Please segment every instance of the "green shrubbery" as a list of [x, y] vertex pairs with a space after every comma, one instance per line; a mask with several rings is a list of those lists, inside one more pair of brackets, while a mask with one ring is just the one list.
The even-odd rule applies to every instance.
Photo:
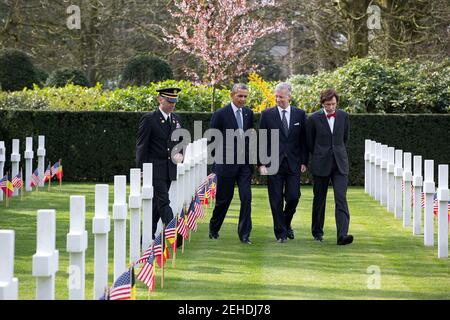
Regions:
[[70, 84], [88, 87], [89, 86], [89, 82], [87, 78], [83, 72], [77, 69], [67, 68], [62, 68], [54, 71], [49, 75], [46, 81], [45, 85], [49, 87], [63, 87]]
[[121, 86], [125, 87], [130, 85], [143, 86], [151, 82], [157, 82], [169, 79], [173, 79], [173, 71], [168, 62], [158, 57], [150, 55], [140, 55], [130, 59], [125, 67], [121, 76]]
[[14, 49], [4, 49], [0, 51], [0, 89], [6, 91], [12, 91], [21, 90], [24, 88], [32, 88], [34, 83], [38, 84], [41, 82], [38, 70], [34, 66], [31, 60], [27, 54], [21, 51]]
[[[212, 98], [212, 88], [201, 85], [194, 85], [188, 81], [167, 80], [159, 83], [152, 83], [148, 86], [144, 87], [128, 87], [123, 89], [109, 90], [103, 90], [100, 84], [90, 88], [83, 87], [71, 84], [61, 88], [49, 87], [39, 88], [36, 84], [32, 90], [26, 89], [22, 91], [13, 92], [9, 93], [5, 92], [0, 92], [0, 109], [52, 110], [87, 111], [85, 110], [102, 111], [148, 111], [158, 106], [156, 89], [166, 87], [176, 86], [182, 89], [176, 109], [180, 111], [194, 111], [198, 112], [211, 110]], [[229, 89], [223, 89], [221, 90], [216, 90], [216, 96], [215, 105], [217, 109], [229, 100]]]
[[[395, 62], [373, 58], [365, 59], [354, 59], [344, 66], [330, 72], [322, 72], [316, 75], [296, 75], [287, 80], [293, 84], [293, 103], [311, 113], [320, 107], [318, 103], [320, 93], [324, 88], [335, 87], [341, 96], [340, 108], [352, 113], [450, 113], [450, 58], [439, 63], [419, 63], [406, 60]], [[134, 86], [112, 90], [105, 90], [98, 84], [92, 88], [84, 88], [70, 84], [60, 88], [40, 88], [36, 86], [31, 90], [26, 89], [18, 92], [0, 92], [0, 109], [54, 110], [133, 111], [144, 111], [152, 109], [157, 106], [156, 89], [163, 87], [176, 86], [182, 89], [179, 101], [176, 108], [183, 111], [210, 112], [212, 102], [212, 87], [196, 85], [188, 81], [166, 80], [138, 87]], [[258, 109], [267, 95], [260, 86], [250, 83], [249, 106]], [[229, 102], [229, 88], [216, 89], [214, 106], [216, 109]], [[276, 82], [263, 82], [271, 91]]]
[[332, 72], [323, 72], [313, 76], [297, 75], [288, 79], [293, 85], [294, 98], [298, 103], [297, 105], [311, 112], [319, 108], [318, 98], [322, 90], [329, 87], [335, 87], [341, 96], [340, 107], [349, 112], [356, 113], [444, 113], [450, 111], [450, 59], [445, 60], [438, 64], [430, 62], [424, 63], [413, 62], [409, 60], [394, 62], [372, 58], [354, 59], [345, 65]]

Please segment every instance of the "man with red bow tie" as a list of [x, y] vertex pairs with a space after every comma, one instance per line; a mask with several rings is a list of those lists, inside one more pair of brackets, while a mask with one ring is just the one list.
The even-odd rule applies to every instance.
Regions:
[[322, 109], [314, 113], [308, 118], [307, 125], [307, 142], [311, 157], [310, 169], [313, 176], [313, 189], [314, 195], [312, 213], [312, 234], [315, 241], [323, 242], [323, 230], [325, 215], [325, 209], [328, 186], [331, 181], [334, 190], [335, 206], [335, 215], [337, 231], [337, 245], [345, 245], [353, 242], [353, 236], [348, 234], [350, 217], [346, 197], [348, 182], [348, 176], [349, 168], [347, 150], [347, 144], [349, 137], [349, 118], [347, 113], [341, 110], [335, 110], [340, 97], [333, 88], [321, 92], [320, 99]]

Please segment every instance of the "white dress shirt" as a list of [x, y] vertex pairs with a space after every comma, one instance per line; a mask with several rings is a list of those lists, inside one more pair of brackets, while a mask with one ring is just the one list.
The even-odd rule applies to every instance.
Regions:
[[[166, 113], [160, 108], [159, 109], [163, 116], [166, 121], [168, 120], [169, 121], [171, 120], [170, 117], [170, 115]], [[168, 119], [169, 116], [169, 120]]]
[[[331, 131], [333, 134], [334, 125], [335, 121], [335, 117], [332, 117], [328, 118], [327, 116], [327, 120]], [[323, 109], [325, 114], [326, 117], [327, 115], [327, 113], [325, 109]]]
[[[243, 111], [242, 109], [244, 108], [238, 108], [237, 105], [236, 107], [232, 101], [231, 103], [231, 107], [232, 107], [235, 118], [236, 118], [236, 113], [238, 110], [242, 110], [240, 111], [241, 115], [242, 124], [244, 127], [244, 118], [243, 120], [244, 116]], [[237, 122], [237, 119], [236, 120]]]
[[289, 105], [286, 109], [280, 108], [282, 107], [277, 106], [278, 111], [280, 115], [280, 118], [282, 121], [283, 117], [283, 110], [286, 110], [286, 114], [285, 112], [288, 128], [289, 129], [290, 122], [291, 106]]

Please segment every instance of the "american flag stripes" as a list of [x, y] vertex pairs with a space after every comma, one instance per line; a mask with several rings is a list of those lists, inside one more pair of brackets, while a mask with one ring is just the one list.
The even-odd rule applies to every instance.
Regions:
[[44, 173], [44, 183], [50, 180], [51, 176], [51, 169], [50, 164], [49, 164], [45, 172]]
[[161, 242], [162, 244], [161, 238], [161, 234], [159, 234], [154, 241], [153, 248], [154, 255], [155, 257], [161, 255], [162, 251], [162, 249]]
[[125, 272], [114, 282], [113, 286], [110, 291], [110, 300], [130, 300], [131, 298], [132, 288], [134, 285], [134, 268], [132, 267]]
[[5, 193], [8, 198], [13, 196], [14, 188], [11, 182], [9, 181], [8, 176], [9, 175], [5, 175], [1, 180], [0, 178], [0, 189]]
[[23, 182], [21, 173], [20, 172], [11, 180], [12, 184], [15, 188], [19, 189], [23, 187]]
[[195, 213], [195, 200], [192, 200], [188, 210], [187, 219], [187, 225], [190, 230], [196, 231], [197, 229], [197, 217]]
[[194, 203], [194, 208], [195, 216], [199, 218], [203, 219], [205, 215], [201, 202], [201, 200], [197, 197], [196, 196]]
[[155, 259], [156, 259], [158, 266], [161, 267], [163, 262], [164, 265], [168, 257], [169, 259], [169, 255], [167, 247], [165, 244], [165, 240], [162, 239], [162, 233], [155, 238], [153, 249]]
[[195, 195], [199, 197], [200, 201], [204, 201], [208, 180], [204, 180], [201, 185], [198, 187]]
[[165, 231], [165, 239], [167, 239], [170, 243], [172, 245], [174, 252], [176, 249], [177, 226], [176, 225], [177, 219], [175, 216], [167, 225]]
[[150, 245], [144, 252], [141, 257], [140, 257], [136, 263], [137, 264], [141, 264], [146, 262], [150, 255], [151, 252], [153, 255], [153, 245]]
[[[437, 198], [437, 193], [434, 193], [433, 198], [433, 211], [434, 215], [437, 215], [438, 213], [439, 202]], [[424, 208], [425, 208], [425, 195], [422, 191], [421, 203], [421, 207]], [[448, 203], [447, 209], [448, 207], [449, 222], [450, 220], [450, 200]]]
[[177, 232], [182, 236], [184, 240], [186, 240], [188, 236], [188, 229], [186, 224], [185, 217], [184, 208], [182, 208], [179, 218], [178, 223]]
[[60, 180], [61, 180], [63, 176], [62, 165], [61, 166], [60, 161], [57, 161], [51, 168], [51, 175], [52, 179], [56, 174], [56, 177]]
[[155, 271], [153, 263], [154, 263], [154, 256], [153, 251], [150, 251], [149, 255], [139, 273], [136, 278], [142, 281], [148, 286], [149, 290], [153, 291], [155, 287]]
[[31, 176], [30, 186], [33, 187], [38, 185], [40, 181], [38, 169], [36, 169]]

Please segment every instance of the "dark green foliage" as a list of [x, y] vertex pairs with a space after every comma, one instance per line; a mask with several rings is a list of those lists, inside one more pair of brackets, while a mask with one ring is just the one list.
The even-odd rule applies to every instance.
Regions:
[[48, 79], [49, 75], [45, 70], [38, 67], [36, 67], [36, 71], [38, 79], [38, 83], [39, 87], [44, 87], [47, 79]]
[[51, 73], [46, 82], [46, 86], [50, 87], [63, 87], [67, 84], [72, 84], [87, 87], [89, 86], [89, 82], [87, 78], [81, 70], [70, 68], [62, 68], [56, 70]]
[[340, 108], [351, 113], [450, 113], [450, 59], [445, 59], [438, 63], [430, 62], [417, 62], [409, 59], [397, 61], [385, 60], [371, 57], [362, 59], [352, 59], [347, 64], [332, 71], [322, 72], [316, 75], [295, 75], [287, 80], [293, 85], [293, 92], [294, 104], [309, 112], [316, 111], [319, 107], [318, 99], [321, 91], [329, 87], [335, 87], [341, 97]]
[[164, 60], [158, 57], [149, 55], [140, 55], [130, 59], [124, 69], [121, 78], [121, 86], [127, 86], [131, 85], [140, 86], [147, 85], [151, 82], [156, 82], [171, 79], [173, 79], [173, 74], [172, 69], [168, 63]]
[[4, 49], [0, 51], [0, 89], [6, 91], [16, 91], [21, 90], [24, 88], [32, 88], [34, 83], [38, 84], [40, 79], [37, 71], [28, 55], [24, 52], [14, 49]]
[[[129, 175], [129, 169], [135, 167], [135, 145], [138, 123], [143, 112], [69, 112], [26, 111], [0, 110], [0, 140], [5, 141], [7, 149], [7, 159], [9, 159], [12, 138], [21, 139], [21, 153], [23, 154], [25, 136], [34, 136], [34, 146], [36, 150], [38, 135], [46, 135], [47, 160], [54, 162], [60, 158], [62, 159], [65, 179], [69, 181], [99, 181], [112, 182], [114, 175]], [[354, 185], [364, 185], [364, 139], [370, 139], [421, 156], [425, 159], [434, 159], [436, 168], [438, 164], [448, 164], [450, 157], [450, 146], [448, 142], [450, 123], [450, 115], [375, 115], [359, 114], [350, 116], [350, 141], [348, 146], [350, 166], [349, 184]], [[183, 126], [190, 131], [192, 140], [200, 138], [194, 135], [194, 121], [202, 121], [202, 132], [209, 128], [211, 113], [187, 113], [179, 112]], [[266, 182], [256, 173], [252, 182], [258, 184]], [[303, 175], [302, 180], [306, 183], [310, 182], [310, 175]], [[259, 122], [259, 114], [255, 114], [255, 127]], [[5, 171], [11, 166], [7, 161]]]

